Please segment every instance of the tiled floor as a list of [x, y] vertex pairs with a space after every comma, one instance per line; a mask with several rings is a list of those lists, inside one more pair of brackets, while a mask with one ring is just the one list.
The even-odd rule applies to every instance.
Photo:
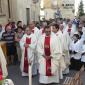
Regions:
[[[9, 71], [9, 75], [8, 78], [12, 79], [15, 85], [28, 85], [28, 77], [22, 77], [21, 74], [19, 67], [19, 65], [15, 65], [17, 66], [9, 66], [8, 71]], [[38, 76], [34, 76], [36, 77], [33, 77], [33, 85], [39, 85], [38, 78]], [[64, 76], [70, 76], [74, 75], [74, 73], [76, 72], [72, 71], [67, 75]], [[85, 72], [82, 77], [83, 82], [84, 84], [82, 85], [85, 85]], [[51, 84], [52, 85], [63, 85], [61, 84]], [[64, 81], [62, 80], [61, 80], [61, 83]], [[65, 78], [64, 77], [64, 79], [65, 79]]]

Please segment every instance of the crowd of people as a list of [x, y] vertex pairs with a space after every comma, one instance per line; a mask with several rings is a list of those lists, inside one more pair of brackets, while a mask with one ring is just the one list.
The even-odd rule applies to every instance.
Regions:
[[[29, 65], [33, 66], [32, 67], [32, 75], [34, 76], [39, 74], [39, 82], [43, 84], [56, 83], [60, 83], [60, 79], [63, 79], [64, 74], [68, 74], [69, 73], [69, 69], [75, 70], [79, 70], [83, 64], [85, 67], [85, 25], [84, 21], [79, 20], [75, 18], [75, 19], [72, 20], [68, 19], [60, 19], [48, 21], [43, 21], [39, 23], [35, 23], [34, 21], [30, 21], [28, 25], [27, 26], [22, 24], [22, 21], [18, 21], [16, 25], [15, 22], [11, 22], [6, 25], [4, 29], [1, 24], [0, 27], [0, 40], [6, 42], [7, 52], [8, 59], [11, 65], [17, 62], [20, 62], [20, 69], [23, 77], [26, 76], [28, 76], [29, 69]], [[2, 74], [5, 78], [8, 74], [7, 70], [5, 70], [6, 68], [7, 63], [6, 63], [5, 59], [2, 58], [4, 55], [2, 51], [0, 51], [0, 55], [2, 53], [3, 56], [0, 56], [0, 75]], [[3, 64], [2, 64], [4, 61], [4, 67]]]

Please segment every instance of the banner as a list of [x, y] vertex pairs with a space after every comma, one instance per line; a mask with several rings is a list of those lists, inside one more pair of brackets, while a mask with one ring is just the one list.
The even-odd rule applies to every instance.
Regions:
[[74, 9], [75, 5], [75, 0], [62, 0], [62, 5], [64, 9]]

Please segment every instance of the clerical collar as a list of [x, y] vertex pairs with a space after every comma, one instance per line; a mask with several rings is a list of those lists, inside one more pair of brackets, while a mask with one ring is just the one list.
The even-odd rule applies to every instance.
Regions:
[[32, 35], [30, 34], [32, 33], [28, 34], [26, 35]]
[[33, 27], [32, 29], [33, 31], [35, 27]]
[[47, 36], [45, 37], [50, 37], [50, 34], [49, 36], [45, 35]]

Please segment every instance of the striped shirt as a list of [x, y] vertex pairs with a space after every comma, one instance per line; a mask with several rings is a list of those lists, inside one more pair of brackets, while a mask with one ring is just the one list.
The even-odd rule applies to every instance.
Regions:
[[6, 41], [7, 45], [9, 45], [14, 44], [15, 38], [15, 34], [16, 33], [12, 32], [7, 33], [9, 32], [4, 32], [2, 35], [2, 40]]

